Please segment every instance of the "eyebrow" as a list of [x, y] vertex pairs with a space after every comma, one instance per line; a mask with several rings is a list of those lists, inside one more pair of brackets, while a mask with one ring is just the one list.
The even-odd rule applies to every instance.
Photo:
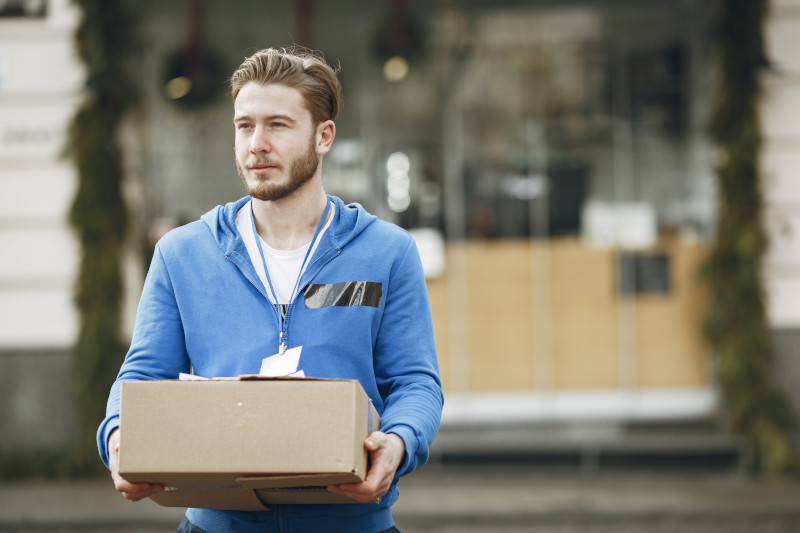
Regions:
[[[287, 122], [289, 122], [293, 124], [297, 123], [297, 120], [290, 116], [281, 114], [274, 114], [266, 117], [266, 122], [272, 122], [277, 120]], [[244, 115], [235, 116], [233, 120], [234, 123], [243, 121], [248, 120], [252, 120], [251, 116], [247, 114], [242, 114]]]

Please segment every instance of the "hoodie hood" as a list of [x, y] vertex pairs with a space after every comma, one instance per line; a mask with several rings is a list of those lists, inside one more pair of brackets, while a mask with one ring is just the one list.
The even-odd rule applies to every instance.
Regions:
[[[370, 214], [358, 203], [345, 204], [340, 198], [328, 194], [329, 200], [333, 202], [336, 208], [334, 218], [328, 231], [326, 231], [320, 244], [326, 242], [335, 249], [340, 249], [358, 235], [378, 218]], [[209, 229], [221, 250], [226, 254], [236, 251], [241, 253], [245, 251], [245, 246], [243, 240], [236, 227], [236, 212], [252, 199], [248, 196], [222, 206], [218, 206], [204, 214], [201, 219]]]

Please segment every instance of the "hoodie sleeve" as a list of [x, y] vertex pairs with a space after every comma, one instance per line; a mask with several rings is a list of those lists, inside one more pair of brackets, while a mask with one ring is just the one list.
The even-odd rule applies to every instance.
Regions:
[[389, 280], [384, 313], [375, 349], [375, 373], [379, 389], [384, 401], [384, 411], [382, 415], [382, 431], [396, 433], [403, 439], [406, 450], [406, 458], [397, 471], [397, 477], [408, 474], [427, 461], [430, 446], [439, 428], [443, 403], [443, 395], [439, 376], [432, 321], [426, 285], [419, 254], [412, 238], [408, 236], [407, 247], [394, 266]]
[[112, 386], [108, 400], [105, 418], [99, 428], [97, 435], [99, 453], [104, 463], [108, 466], [108, 453], [107, 444], [110, 433], [119, 426], [120, 382], [153, 379], [175, 379], [178, 374], [189, 370], [189, 361], [185, 345], [184, 334], [178, 307], [160, 243], [156, 248], [145, 282], [137, 312], [131, 345], [116, 380]]

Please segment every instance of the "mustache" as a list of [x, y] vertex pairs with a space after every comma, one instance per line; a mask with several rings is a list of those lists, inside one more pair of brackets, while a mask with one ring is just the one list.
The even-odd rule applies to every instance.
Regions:
[[251, 157], [246, 161], [245, 165], [247, 168], [251, 168], [256, 165], [263, 166], [273, 166], [279, 168], [281, 166], [279, 162], [265, 157]]

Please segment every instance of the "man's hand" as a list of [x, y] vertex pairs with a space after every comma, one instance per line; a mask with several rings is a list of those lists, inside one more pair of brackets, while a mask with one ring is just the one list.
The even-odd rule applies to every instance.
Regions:
[[364, 482], [333, 485], [326, 487], [332, 492], [349, 497], [363, 503], [379, 503], [381, 498], [388, 492], [397, 469], [403, 461], [405, 454], [405, 447], [402, 439], [397, 435], [393, 433], [388, 434], [378, 431], [368, 436], [363, 444], [370, 454], [371, 460], [371, 465]]
[[109, 437], [108, 446], [109, 466], [116, 490], [121, 493], [127, 499], [131, 501], [138, 501], [148, 497], [153, 494], [164, 490], [163, 485], [146, 483], [130, 483], [120, 476], [118, 472], [119, 466], [119, 441], [120, 443], [119, 429], [115, 429]]

